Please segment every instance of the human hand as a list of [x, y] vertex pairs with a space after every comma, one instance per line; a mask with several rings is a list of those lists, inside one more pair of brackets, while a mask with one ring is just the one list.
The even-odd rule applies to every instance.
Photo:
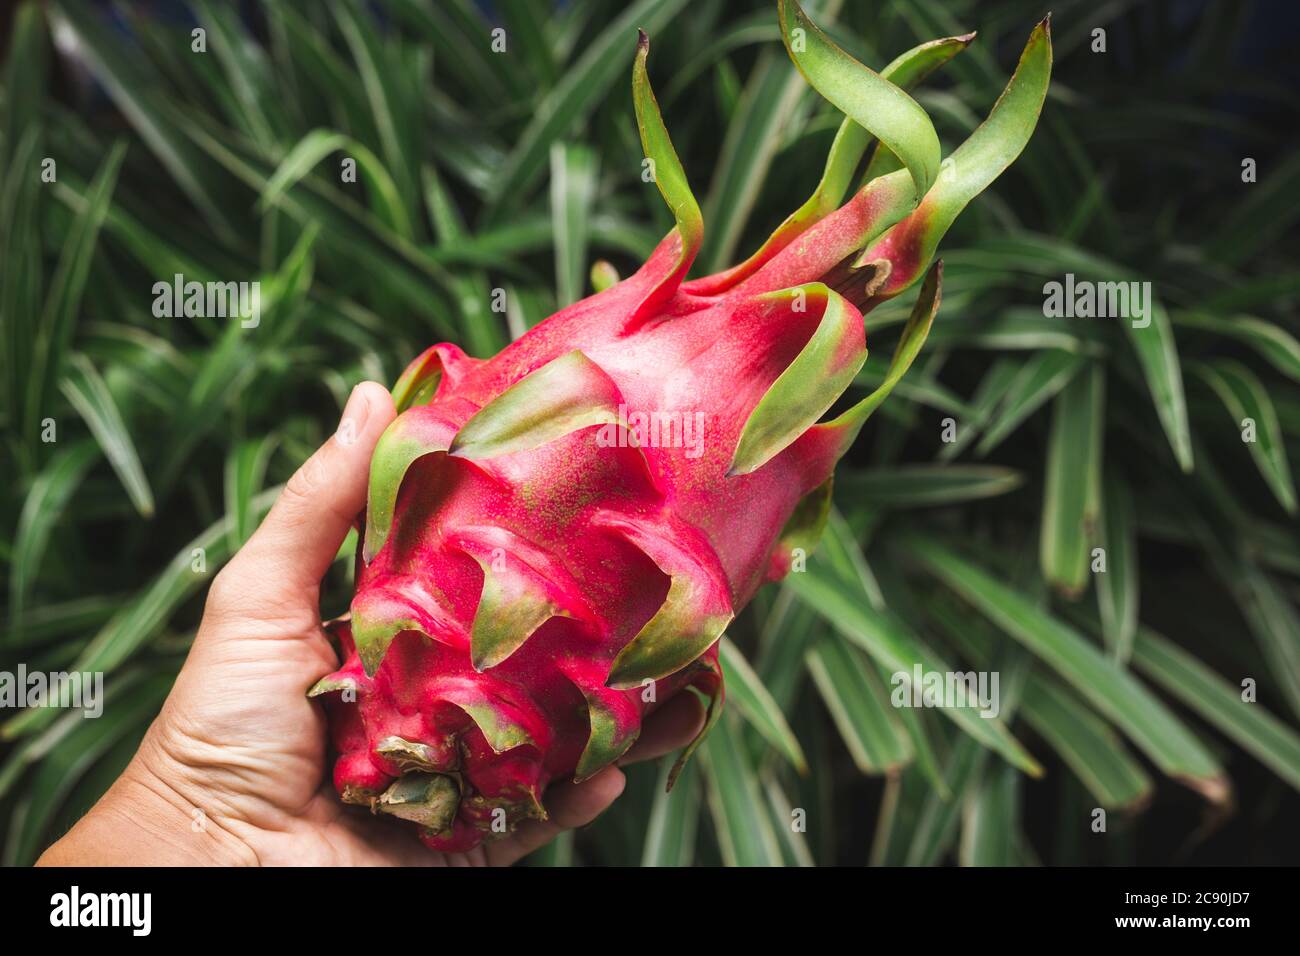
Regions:
[[[353, 390], [336, 433], [292, 477], [261, 526], [213, 581], [194, 645], [162, 710], [126, 771], [84, 819], [41, 857], [44, 865], [266, 864], [273, 865], [509, 865], [567, 829], [588, 824], [623, 791], [623, 771], [612, 766], [580, 784], [556, 783], [546, 792], [547, 821], [528, 821], [507, 837], [460, 854], [436, 854], [419, 843], [409, 826], [343, 806], [326, 777], [327, 723], [320, 704], [306, 698], [306, 691], [322, 676], [338, 667], [337, 657], [321, 626], [318, 586], [365, 501], [369, 464], [376, 442], [396, 413], [385, 388], [369, 381]], [[702, 707], [693, 695], [683, 693], [649, 717], [638, 742], [619, 763], [653, 758], [685, 745], [703, 723]]]

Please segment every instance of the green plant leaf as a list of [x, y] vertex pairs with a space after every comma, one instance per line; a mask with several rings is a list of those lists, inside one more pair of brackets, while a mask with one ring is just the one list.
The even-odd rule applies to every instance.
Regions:
[[230, 545], [232, 551], [236, 550], [246, 542], [256, 528], [254, 500], [262, 490], [269, 462], [279, 442], [277, 435], [271, 434], [252, 439], [246, 439], [234, 448], [226, 460], [224, 485], [226, 514], [233, 518]]
[[1283, 433], [1276, 410], [1266, 388], [1250, 369], [1236, 361], [1222, 359], [1209, 363], [1196, 363], [1191, 369], [1210, 386], [1226, 406], [1232, 418], [1232, 429], [1247, 447], [1264, 479], [1285, 511], [1293, 516], [1297, 511], [1297, 497], [1286, 453]]
[[394, 62], [384, 48], [373, 18], [359, 15], [350, 2], [333, 1], [330, 6], [351, 54], [376, 128], [385, 165], [397, 187], [396, 197], [408, 204], [402, 218], [407, 221], [413, 218], [414, 198], [417, 194], [418, 172], [417, 146], [414, 137], [417, 128], [401, 121], [403, 98], [402, 83]]
[[958, 856], [961, 865], [971, 867], [987, 866], [1002, 867], [1013, 865], [1017, 821], [1020, 815], [1019, 775], [1014, 768], [1005, 763], [985, 768], [978, 783], [967, 795], [963, 805], [961, 838]]
[[51, 5], [59, 23], [65, 25], [78, 42], [80, 54], [90, 71], [104, 86], [108, 94], [175, 181], [213, 226], [227, 236], [233, 235], [233, 227], [222, 210], [223, 202], [214, 188], [220, 177], [210, 175], [210, 166], [179, 132], [163, 106], [159, 90], [151, 84], [130, 51], [126, 49], [117, 32], [104, 29], [100, 16], [86, 0], [59, 0]]
[[768, 773], [762, 780], [763, 792], [772, 816], [774, 830], [780, 844], [785, 866], [812, 867], [815, 862], [801, 826], [801, 811], [794, 808], [776, 778]]
[[1266, 765], [1300, 792], [1300, 735], [1256, 703], [1245, 701], [1240, 688], [1224, 680], [1204, 664], [1166, 638], [1147, 628], [1139, 630], [1133, 653], [1133, 663], [1167, 692], [1182, 702]]
[[840, 637], [832, 635], [824, 638], [808, 651], [808, 668], [831, 715], [859, 771], [865, 774], [896, 774], [912, 760], [908, 739], [889, 706], [889, 696], [858, 650], [847, 645]]
[[154, 510], [153, 494], [131, 436], [113, 398], [99, 373], [84, 355], [74, 354], [68, 362], [68, 368], [61, 385], [64, 395], [86, 423], [137, 510], [145, 518], [151, 517]]
[[346, 135], [325, 129], [316, 129], [305, 134], [288, 152], [263, 187], [259, 203], [260, 208], [267, 209], [276, 205], [283, 194], [301, 180], [332, 153], [342, 152], [355, 161], [379, 218], [396, 233], [409, 238], [413, 235], [411, 223], [401, 202], [398, 187], [377, 156], [360, 142]]
[[1221, 557], [1218, 563], [1236, 598], [1241, 611], [1267, 662], [1272, 673], [1261, 678], [1270, 688], [1277, 686], [1295, 714], [1300, 715], [1300, 615], [1273, 578], [1245, 561], [1230, 565]]
[[957, 796], [943, 799], [934, 791], [924, 797], [904, 860], [906, 866], [936, 866], [951, 846], [958, 830], [963, 802], [972, 787], [977, 785], [988, 762], [988, 753], [972, 737], [962, 736], [955, 743], [949, 753], [944, 769], [944, 781], [948, 791]]
[[1296, 382], [1300, 382], [1300, 342], [1293, 335], [1277, 324], [1249, 316], [1222, 317], [1211, 313], [1177, 311], [1171, 314], [1174, 324], [1211, 332], [1239, 341], [1250, 346], [1275, 368]]
[[134, 733], [140, 737], [156, 713], [172, 683], [171, 676], [163, 674], [155, 676], [132, 687], [130, 695], [123, 695], [97, 719], [79, 721], [78, 726], [41, 762], [26, 792], [28, 811], [22, 817], [16, 836], [11, 832], [12, 843], [5, 849], [15, 865], [30, 865], [34, 863], [44, 840], [49, 822], [75, 785], [100, 758], [123, 736]]
[[853, 471], [847, 470], [836, 478], [838, 487], [855, 500], [869, 502], [873, 507], [892, 508], [940, 507], [1007, 494], [1023, 484], [1023, 476], [1015, 470], [999, 466], [969, 465], [901, 465]]
[[[451, 194], [433, 166], [427, 165], [422, 169], [426, 201], [439, 243], [429, 258], [450, 265], [455, 259], [445, 251], [453, 251], [466, 263], [499, 267], [509, 262], [514, 249], [506, 239], [533, 237], [540, 240], [548, 230], [530, 233], [528, 226], [521, 226], [504, 237], [502, 231], [472, 237]], [[449, 287], [458, 306], [467, 346], [471, 354], [484, 357], [495, 355], [505, 344], [499, 321], [484, 307], [489, 298], [489, 281], [482, 271], [457, 272], [451, 277]], [[507, 312], [512, 306], [512, 296], [507, 296]], [[471, 246], [479, 251], [467, 255]], [[540, 248], [543, 241], [537, 241], [536, 247]]]
[[1079, 357], [1057, 349], [1047, 349], [1029, 358], [1007, 385], [1002, 399], [975, 451], [978, 457], [986, 456], [1019, 427], [1031, 415], [1048, 400], [1058, 394], [1074, 377], [1084, 363]]
[[622, 73], [626, 61], [617, 51], [630, 50], [637, 28], [652, 35], [679, 14], [688, 0], [638, 0], [625, 9], [587, 45], [579, 58], [537, 104], [532, 114], [533, 118], [496, 172], [489, 194], [493, 198], [489, 207], [488, 221], [498, 219], [507, 208], [517, 204], [545, 168], [551, 146], [567, 129], [584, 119], [607, 94], [612, 84]]
[[[1152, 795], [1153, 784], [1141, 765], [1132, 757], [1119, 736], [1068, 688], [1046, 674], [1032, 670], [1026, 675], [1018, 710], [1028, 725], [1050, 745], [1103, 807], [1128, 812], [1140, 809]], [[995, 661], [996, 639], [985, 626], [973, 626], [967, 615], [953, 602], [931, 602], [927, 609], [965, 656], [981, 668], [991, 667]]]
[[9, 617], [12, 630], [8, 640], [13, 641], [23, 632], [20, 623], [23, 609], [40, 568], [52, 531], [63, 515], [69, 501], [100, 454], [100, 449], [94, 442], [82, 441], [58, 452], [42, 472], [36, 477], [26, 495], [14, 540], [10, 579], [10, 606]]
[[1071, 692], [1040, 675], [1026, 683], [1022, 708], [1023, 715], [1032, 728], [1048, 742], [1104, 808], [1130, 812], [1142, 807], [1152, 795], [1153, 787], [1150, 777], [1128, 752], [1118, 736]]
[[[1142, 317], [1132, 316], [1120, 323], [1136, 355], [1159, 419], [1181, 469], [1189, 473], [1193, 466], [1190, 431], [1177, 345], [1169, 316], [1151, 285], [1146, 301], [1146, 312]], [[1062, 273], [1075, 273], [1112, 283], [1140, 281], [1135, 273], [1105, 258], [1050, 236], [1017, 236], [986, 241], [980, 254], [992, 258], [1004, 272], [1017, 269], [1058, 280]]]
[[[931, 652], [920, 646], [902, 625], [890, 616], [868, 610], [859, 589], [855, 589], [823, 569], [814, 560], [804, 573], [789, 575], [786, 584], [842, 634], [862, 647], [893, 674], [911, 675], [916, 664], [925, 671], [947, 672], [952, 669]], [[986, 747], [996, 751], [1009, 761], [1036, 776], [1041, 773], [1041, 768], [1001, 722], [979, 716], [978, 708], [967, 705], [942, 708], [940, 712]]]
[[[185, 599], [207, 581], [230, 555], [227, 547], [233, 519], [226, 516], [207, 528], [176, 555], [148, 586], [121, 607], [84, 647], [69, 671], [93, 672], [111, 670], [127, 660], [154, 636]], [[29, 735], [49, 725], [57, 715], [57, 711], [40, 708], [23, 710], [0, 725], [0, 739], [13, 739]], [[258, 521], [282, 490], [277, 486], [263, 492], [253, 500]]]
[[1145, 327], [1138, 327], [1131, 321], [1122, 323], [1137, 356], [1155, 403], [1157, 414], [1166, 433], [1180, 467], [1185, 472], [1192, 472], [1193, 462], [1190, 429], [1176, 342], [1171, 322], [1163, 306], [1153, 300], [1150, 303], [1150, 323]]
[[1229, 799], [1229, 785], [1218, 763], [1199, 740], [1179, 722], [1149, 690], [1109, 660], [1071, 628], [1042, 611], [989, 574], [930, 537], [908, 536], [902, 544], [914, 558], [1007, 633], [1060, 673], [1075, 689], [1125, 732], [1165, 773], [1192, 787], [1215, 804]]
[[94, 250], [109, 207], [126, 149], [120, 141], [105, 159], [87, 193], [82, 207], [63, 247], [42, 313], [31, 364], [24, 372], [28, 387], [27, 421], [30, 434], [51, 412], [53, 382], [64, 373], [65, 358], [72, 335], [74, 321], [81, 308]]
[[1040, 550], [1040, 561], [1045, 579], [1069, 598], [1077, 598], [1087, 586], [1092, 546], [1096, 540], [1099, 515], [1104, 404], [1104, 375], [1100, 366], [1093, 364], [1073, 378], [1056, 397], [1053, 421], [1048, 443]]
[[725, 713], [702, 745], [709, 804], [724, 861], [731, 866], [782, 866], [781, 850], [761, 794], [759, 783], [735, 729], [734, 719]]
[[1133, 512], [1132, 495], [1128, 487], [1113, 472], [1106, 481], [1104, 487], [1100, 541], [1105, 550], [1106, 572], [1097, 576], [1097, 598], [1103, 638], [1112, 657], [1121, 664], [1128, 662], [1137, 630], [1140, 581], [1136, 523]]
[[687, 867], [692, 865], [700, 806], [700, 787], [698, 763], [690, 762], [683, 767], [676, 779], [672, 791], [668, 791], [666, 782], [674, 764], [664, 760], [661, 764], [653, 805], [645, 830], [645, 842], [640, 862], [642, 866]]
[[997, 407], [1001, 403], [1022, 365], [1014, 359], [1003, 357], [995, 360], [981, 380], [974, 394], [966, 406], [966, 413], [959, 422], [954, 440], [945, 442], [938, 455], [939, 462], [952, 462], [989, 424]]
[[556, 142], [551, 148], [551, 184], [550, 195], [554, 237], [557, 297], [562, 308], [584, 297], [584, 286], [587, 270], [587, 250], [590, 234], [589, 221], [595, 196], [598, 174], [597, 156], [589, 148]]
[[110, 618], [122, 603], [121, 596], [110, 593], [84, 596], [63, 601], [53, 602], [26, 609], [16, 621], [13, 628], [0, 638], [0, 645], [20, 646], [44, 644], [68, 635], [80, 635], [94, 630]]
[[731, 640], [725, 636], [721, 639], [719, 659], [727, 678], [727, 704], [735, 707], [750, 725], [795, 767], [802, 774], [808, 771], [806, 759], [780, 708], [751, 666]]
[[751, 212], [758, 198], [759, 189], [779, 150], [781, 135], [790, 116], [799, 113], [809, 93], [807, 85], [786, 59], [764, 51], [749, 75], [720, 144], [716, 166], [705, 201], [704, 218], [708, 225], [702, 260], [706, 270], [711, 273], [720, 271], [731, 264]]

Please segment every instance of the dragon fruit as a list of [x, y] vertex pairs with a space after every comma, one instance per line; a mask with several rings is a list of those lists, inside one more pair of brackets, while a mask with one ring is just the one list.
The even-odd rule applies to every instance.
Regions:
[[[919, 351], [939, 305], [941, 270], [934, 247], [962, 208], [1016, 158], [1033, 132], [1052, 66], [1048, 20], [1038, 24], [990, 117], [941, 165], [938, 136], [923, 109], [904, 91], [970, 44], [974, 34], [922, 43], [876, 75], [833, 44], [792, 0], [777, 4], [786, 48], [808, 82], [845, 114], [816, 192], [748, 260], [722, 273], [686, 281], [704, 232], [701, 214], [663, 123], [647, 76], [648, 39], [641, 34], [633, 70], [633, 97], [645, 158], [677, 223], [636, 273], [551, 316], [490, 360], [473, 359], [451, 344], [433, 345], [407, 368], [393, 390], [399, 414], [374, 451], [350, 617], [331, 624], [345, 662], [309, 692], [326, 698], [337, 757], [333, 779], [343, 801], [417, 823], [422, 841], [436, 850], [464, 850], [545, 812], [541, 797], [550, 780], [587, 778], [626, 753], [650, 710], [690, 687], [711, 701], [703, 731], [682, 753], [668, 785], [720, 713], [724, 690], [717, 641], [762, 583], [779, 579], [815, 545], [828, 512], [834, 465]], [[819, 421], [853, 382], [866, 357], [863, 312], [919, 283], [919, 295], [883, 384], [827, 421]], [[861, 187], [840, 204], [873, 137], [877, 141]]]

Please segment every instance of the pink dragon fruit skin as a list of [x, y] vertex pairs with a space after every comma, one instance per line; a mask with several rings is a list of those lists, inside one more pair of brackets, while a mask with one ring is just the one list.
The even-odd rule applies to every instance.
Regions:
[[[794, 549], [812, 550], [828, 511], [833, 466], [918, 352], [939, 304], [941, 265], [931, 260], [939, 238], [963, 206], [1016, 157], [1032, 132], [1045, 92], [1052, 61], [1047, 20], [1034, 29], [1013, 79], [988, 120], [952, 157], [955, 176], [939, 173], [937, 138], [920, 108], [903, 91], [968, 45], [973, 35], [922, 44], [876, 75], [843, 54], [788, 0], [778, 7], [788, 49], [809, 82], [848, 114], [817, 192], [749, 261], [717, 275], [684, 282], [702, 239], [702, 221], [648, 85], [644, 34], [635, 59], [633, 93], [643, 145], [677, 224], [635, 274], [553, 315], [490, 360], [472, 359], [451, 344], [434, 345], [410, 365], [393, 390], [399, 413], [375, 449], [351, 619], [332, 623], [345, 663], [310, 691], [327, 702], [337, 759], [333, 780], [344, 801], [415, 822], [426, 845], [460, 851], [545, 814], [541, 796], [550, 780], [587, 777], [618, 759], [634, 742], [647, 712], [690, 686], [711, 700], [706, 726], [675, 766], [673, 777], [720, 712], [724, 690], [716, 642], [761, 585], [787, 573]], [[923, 278], [918, 300], [883, 386], [829, 422], [818, 422], [850, 384], [867, 356], [862, 312]], [[871, 133], [880, 141], [867, 172], [881, 172], [839, 206]]]

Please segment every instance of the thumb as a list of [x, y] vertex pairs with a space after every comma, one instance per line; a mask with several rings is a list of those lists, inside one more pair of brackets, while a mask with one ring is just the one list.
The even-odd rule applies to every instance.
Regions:
[[364, 382], [353, 388], [336, 431], [293, 475], [261, 525], [223, 571], [223, 592], [245, 607], [250, 603], [273, 607], [278, 615], [306, 604], [317, 614], [318, 587], [357, 515], [365, 506], [370, 461], [377, 441], [395, 415], [394, 403], [386, 388], [376, 382]]

